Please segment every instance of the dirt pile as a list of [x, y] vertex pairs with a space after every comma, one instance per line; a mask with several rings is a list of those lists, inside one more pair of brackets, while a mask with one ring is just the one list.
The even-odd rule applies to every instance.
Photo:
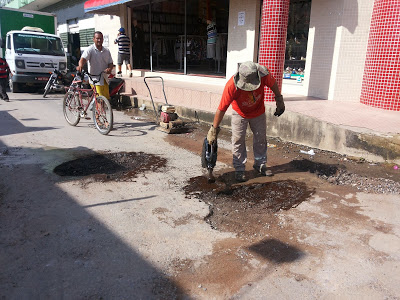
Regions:
[[315, 162], [305, 159], [301, 160], [292, 160], [291, 165], [297, 169], [303, 171], [307, 171], [311, 173], [315, 173], [319, 178], [326, 180], [330, 183], [338, 185], [351, 186], [356, 188], [360, 191], [369, 193], [386, 194], [400, 194], [400, 182], [387, 178], [373, 177], [369, 177], [349, 171], [344, 165], [333, 165]]

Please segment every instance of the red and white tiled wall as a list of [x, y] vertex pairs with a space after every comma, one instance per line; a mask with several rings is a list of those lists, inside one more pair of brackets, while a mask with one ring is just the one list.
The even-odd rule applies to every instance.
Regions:
[[374, 5], [370, 29], [364, 73], [361, 94], [361, 102], [368, 105], [389, 110], [400, 111], [400, 1], [396, 0], [375, 0]]
[[[369, 29], [369, 33], [361, 91], [360, 100], [364, 104], [388, 110], [400, 111], [400, 0], [374, 0], [371, 23]], [[285, 55], [287, 24], [290, 0], [264, 0], [262, 6], [262, 14], [259, 53], [259, 63], [268, 67], [277, 80], [280, 88], [282, 87], [282, 79]], [[273, 101], [273, 93], [267, 88], [265, 101]]]
[[[285, 54], [286, 40], [289, 9], [289, 0], [263, 0], [262, 12], [261, 29], [259, 56], [259, 63], [268, 67], [270, 71], [276, 79], [279, 87], [282, 88], [283, 73]], [[266, 94], [265, 101], [274, 101], [273, 94], [269, 89], [266, 89]]]

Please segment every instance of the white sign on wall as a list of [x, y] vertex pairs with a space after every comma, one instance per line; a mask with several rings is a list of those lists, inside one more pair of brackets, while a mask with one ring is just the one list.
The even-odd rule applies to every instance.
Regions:
[[109, 35], [103, 35], [103, 46], [105, 47], [109, 47]]
[[243, 26], [245, 23], [245, 12], [239, 12], [238, 15], [238, 26]]

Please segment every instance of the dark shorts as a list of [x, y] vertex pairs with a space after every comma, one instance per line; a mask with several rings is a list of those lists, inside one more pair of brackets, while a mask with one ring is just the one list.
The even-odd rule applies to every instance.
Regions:
[[125, 61], [125, 64], [130, 64], [130, 54], [124, 54], [118, 53], [118, 58], [117, 63], [118, 65], [122, 65]]

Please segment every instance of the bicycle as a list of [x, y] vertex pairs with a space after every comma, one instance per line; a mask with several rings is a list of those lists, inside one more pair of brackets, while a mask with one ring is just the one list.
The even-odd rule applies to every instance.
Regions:
[[[68, 89], [63, 100], [63, 113], [66, 120], [71, 126], [76, 126], [79, 122], [81, 118], [85, 118], [87, 115], [87, 111], [92, 101], [94, 101], [92, 113], [93, 113], [93, 119], [95, 127], [101, 134], [106, 135], [110, 132], [113, 126], [113, 113], [111, 105], [108, 99], [103, 96], [99, 96], [96, 90], [96, 85], [104, 74], [97, 75], [100, 76], [99, 80], [93, 79], [89, 73], [81, 72], [75, 77]], [[84, 78], [85, 74], [89, 77], [93, 84], [87, 88], [84, 86]]]

